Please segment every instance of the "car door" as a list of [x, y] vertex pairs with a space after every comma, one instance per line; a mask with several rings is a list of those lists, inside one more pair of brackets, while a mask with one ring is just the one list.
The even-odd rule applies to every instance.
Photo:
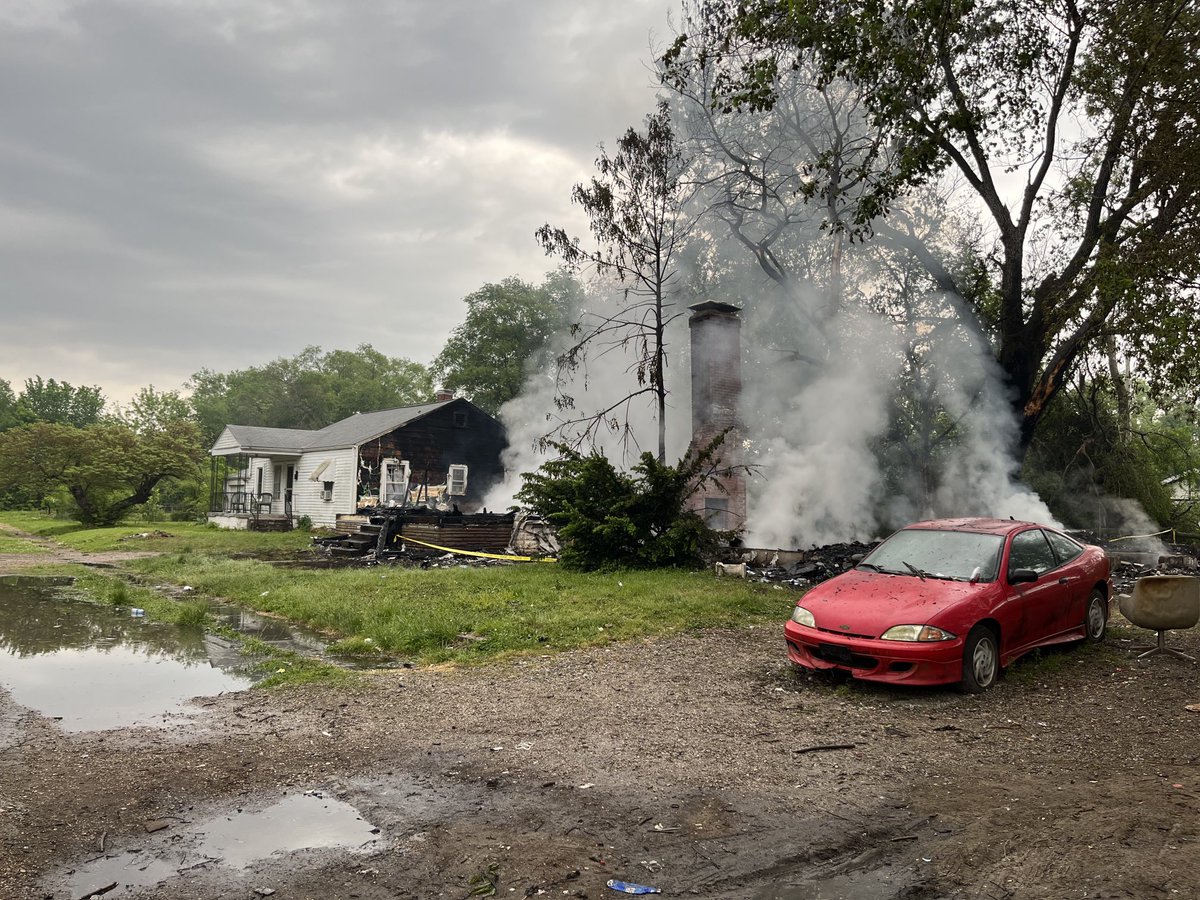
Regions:
[[[1010, 650], [1020, 651], [1044, 640], [1056, 632], [1063, 615], [1062, 608], [1069, 603], [1070, 582], [1060, 581], [1055, 570], [1058, 565], [1057, 558], [1042, 529], [1034, 528], [1017, 533], [1012, 538], [1006, 575], [1012, 604], [1016, 609], [1016, 631], [1009, 645]], [[1018, 570], [1033, 570], [1039, 578], [1031, 583], [1012, 584], [1011, 577]]]
[[1083, 555], [1084, 547], [1067, 536], [1046, 528], [1044, 532], [1055, 553], [1059, 566], [1054, 573], [1061, 582], [1065, 581], [1067, 590], [1055, 630], [1060, 633], [1079, 628], [1084, 620], [1087, 601], [1095, 581], [1089, 577], [1089, 567]]

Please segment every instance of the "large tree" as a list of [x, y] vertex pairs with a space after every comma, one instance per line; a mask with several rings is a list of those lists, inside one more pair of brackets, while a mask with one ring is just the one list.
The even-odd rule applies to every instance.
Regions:
[[877, 219], [903, 192], [954, 171], [976, 198], [994, 233], [994, 348], [1009, 386], [1024, 453], [1049, 402], [1068, 380], [1080, 360], [1119, 326], [1132, 339], [1161, 333], [1156, 312], [1198, 304], [1195, 288], [1200, 260], [1200, 129], [1200, 20], [1196, 0], [1145, 3], [1138, 0], [928, 0], [872, 0], [847, 6], [807, 0], [705, 2], [664, 57], [668, 79], [691, 83], [696, 66], [715, 68], [708, 99], [714, 109], [763, 109], [775, 105], [780, 76], [798, 65], [812, 68], [826, 85], [847, 82], [859, 88], [871, 125], [886, 137], [892, 164], [862, 185], [857, 224], [907, 244], [944, 289], [968, 295], [937, 251]]
[[[535, 235], [548, 253], [558, 255], [571, 266], [590, 266], [599, 273], [615, 277], [621, 286], [621, 299], [617, 311], [590, 316], [575, 332], [577, 341], [559, 357], [568, 371], [584, 362], [587, 353], [633, 348], [635, 384], [622, 399], [596, 415], [568, 423], [612, 421], [614, 411], [646, 393], [653, 397], [658, 421], [657, 460], [666, 463], [666, 330], [671, 321], [684, 313], [675, 303], [681, 289], [680, 258], [694, 222], [687, 208], [691, 187], [684, 178], [686, 166], [665, 100], [646, 119], [646, 131], [629, 128], [617, 143], [616, 152], [611, 156], [603, 148], [595, 163], [598, 173], [589, 184], [576, 185], [571, 198], [587, 213], [595, 246], [589, 249], [563, 229], [546, 224]], [[564, 405], [570, 407], [573, 398], [563, 398]]]
[[17, 415], [23, 422], [45, 422], [78, 427], [84, 427], [99, 422], [103, 415], [105, 400], [98, 386], [73, 386], [67, 382], [36, 376], [26, 379], [23, 392], [17, 402]]
[[195, 425], [185, 422], [174, 422], [143, 436], [122, 424], [93, 424], [81, 428], [42, 422], [16, 428], [0, 434], [0, 490], [21, 489], [39, 497], [64, 489], [73, 502], [73, 515], [86, 525], [113, 525], [134, 508], [148, 501], [157, 485], [166, 478], [182, 478], [194, 474], [202, 454]]
[[8, 380], [0, 379], [0, 432], [19, 424], [19, 414], [17, 398]]
[[358, 412], [398, 407], [430, 400], [433, 386], [426, 368], [405, 358], [390, 358], [366, 344], [354, 350], [323, 353], [319, 347], [309, 347], [293, 358], [279, 358], [264, 365], [223, 373], [205, 369], [193, 375], [191, 400], [205, 440], [211, 442], [228, 423], [275, 427], [316, 429]]
[[566, 272], [550, 274], [541, 285], [535, 286], [514, 276], [497, 283], [486, 284], [463, 299], [468, 309], [466, 318], [452, 333], [430, 369], [445, 388], [462, 393], [483, 409], [494, 415], [504, 403], [518, 395], [530, 370], [546, 368], [550, 361], [549, 342], [555, 333], [565, 328], [569, 313], [579, 305], [583, 287]]

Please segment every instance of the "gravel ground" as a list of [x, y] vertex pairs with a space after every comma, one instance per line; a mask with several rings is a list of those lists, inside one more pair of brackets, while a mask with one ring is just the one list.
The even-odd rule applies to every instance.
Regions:
[[[1128, 641], [1147, 633], [1114, 626], [1106, 646], [1051, 651], [1039, 663], [1020, 662], [985, 696], [964, 696], [949, 690], [895, 690], [798, 674], [785, 667], [780, 627], [699, 633], [466, 670], [432, 669], [368, 674], [354, 686], [255, 690], [201, 700], [204, 714], [169, 728], [69, 734], [0, 695], [0, 897], [75, 900], [107, 884], [80, 883], [82, 867], [136, 850], [185, 871], [165, 882], [133, 893], [120, 883], [105, 898], [410, 898], [496, 896], [616, 897], [604, 884], [614, 877], [660, 887], [664, 895], [740, 898], [1172, 898], [1200, 896], [1200, 725], [1198, 668], [1166, 657], [1136, 665]], [[187, 855], [214, 816], [233, 818], [307, 791], [350, 803], [378, 833], [358, 849], [283, 853], [237, 870], [213, 857]], [[1200, 630], [1173, 634], [1172, 644], [1200, 654]]]

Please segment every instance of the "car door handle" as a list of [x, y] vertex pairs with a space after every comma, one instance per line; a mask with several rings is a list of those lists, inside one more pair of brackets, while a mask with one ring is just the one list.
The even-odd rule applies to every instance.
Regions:
[[1070, 583], [1071, 579], [1065, 576], [1058, 579], [1058, 584], [1066, 584]]

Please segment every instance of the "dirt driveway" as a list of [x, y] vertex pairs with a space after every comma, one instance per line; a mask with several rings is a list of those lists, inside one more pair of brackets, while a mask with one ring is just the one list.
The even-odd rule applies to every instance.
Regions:
[[[1037, 667], [1019, 665], [992, 692], [980, 697], [835, 684], [786, 671], [778, 628], [696, 634], [464, 671], [409, 670], [371, 675], [352, 689], [317, 687], [235, 693], [204, 701], [205, 715], [172, 728], [70, 734], [0, 697], [0, 897], [74, 899], [108, 885], [85, 883], [87, 868], [121, 858], [167, 861], [180, 875], [130, 894], [120, 882], [106, 898], [373, 898], [611, 896], [609, 877], [656, 886], [667, 896], [747, 898], [1179, 898], [1200, 896], [1200, 715], [1184, 707], [1200, 702], [1200, 673], [1187, 663], [1160, 658], [1138, 667], [1111, 637], [1108, 649], [1066, 651]], [[269, 856], [239, 868], [217, 854], [189, 854], [205, 831], [286, 799], [305, 797], [347, 801], [375, 832], [353, 848]], [[1200, 634], [1178, 635], [1176, 643], [1200, 652]]]

